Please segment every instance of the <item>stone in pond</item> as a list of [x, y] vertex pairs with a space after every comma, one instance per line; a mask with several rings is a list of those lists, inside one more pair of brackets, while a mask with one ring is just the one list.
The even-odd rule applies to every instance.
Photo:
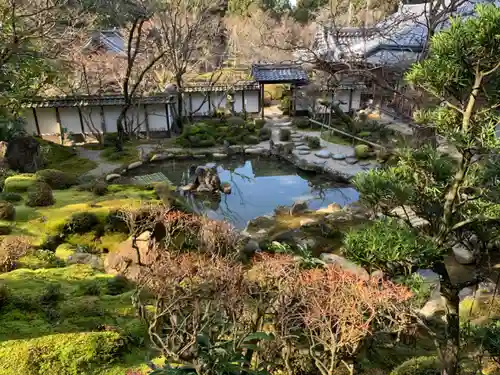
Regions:
[[228, 155], [223, 153], [214, 153], [213, 156], [213, 158], [218, 160], [222, 159], [227, 158]]
[[290, 215], [296, 215], [300, 213], [302, 213], [308, 209], [308, 207], [307, 202], [300, 200], [296, 201], [296, 203], [295, 201], [290, 210]]
[[168, 154], [156, 154], [152, 156], [150, 160], [152, 162], [157, 161], [161, 161], [165, 160], [169, 157]]
[[344, 154], [333, 154], [332, 157], [332, 159], [337, 160], [344, 160], [346, 158]]
[[121, 177], [121, 175], [120, 174], [112, 173], [114, 174], [110, 174], [106, 176], [106, 181], [109, 182], [110, 182], [117, 179]]
[[309, 155], [311, 152], [307, 150], [300, 150], [298, 154], [301, 155]]
[[325, 159], [330, 158], [331, 154], [328, 150], [321, 150], [317, 152], [316, 151], [315, 156], [321, 158]]
[[137, 161], [132, 163], [126, 168], [129, 170], [134, 169], [140, 167], [143, 163], [141, 161]]
[[369, 162], [364, 161], [366, 162], [360, 162], [359, 164], [360, 166], [365, 167], [370, 166], [371, 163]]
[[358, 163], [358, 159], [357, 159], [353, 157], [349, 157], [345, 159], [346, 163], [353, 165], [357, 163]]
[[309, 147], [305, 145], [302, 145], [295, 148], [298, 150], [307, 151], [310, 151], [310, 148]]

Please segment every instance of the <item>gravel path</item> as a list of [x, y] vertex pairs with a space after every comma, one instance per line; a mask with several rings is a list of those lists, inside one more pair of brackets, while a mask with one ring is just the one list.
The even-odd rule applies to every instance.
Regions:
[[78, 147], [77, 150], [79, 156], [97, 162], [98, 166], [84, 174], [87, 176], [99, 177], [110, 173], [120, 166], [118, 164], [114, 164], [103, 160], [100, 156], [101, 150], [89, 150], [82, 147]]

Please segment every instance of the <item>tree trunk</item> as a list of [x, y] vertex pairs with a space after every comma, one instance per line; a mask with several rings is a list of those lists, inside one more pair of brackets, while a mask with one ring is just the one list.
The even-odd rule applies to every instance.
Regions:
[[123, 147], [125, 136], [124, 120], [125, 120], [127, 112], [130, 107], [130, 103], [126, 103], [122, 109], [117, 119], [117, 124], [116, 122], [117, 128], [118, 138], [115, 147], [118, 152], [123, 151]]

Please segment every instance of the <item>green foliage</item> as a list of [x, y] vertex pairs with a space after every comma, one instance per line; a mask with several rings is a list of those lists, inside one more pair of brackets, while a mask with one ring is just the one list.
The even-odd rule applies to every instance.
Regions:
[[347, 233], [344, 240], [344, 255], [351, 260], [370, 270], [375, 270], [379, 269], [390, 275], [410, 274], [413, 268], [427, 268], [432, 265], [433, 261], [440, 259], [442, 252], [434, 245], [432, 241], [411, 231], [411, 230], [394, 220], [389, 219], [387, 220], [378, 220], [367, 226], [361, 229], [352, 230]]
[[310, 149], [318, 149], [321, 147], [320, 138], [315, 136], [307, 136], [306, 138], [307, 144]]
[[26, 268], [35, 270], [36, 269], [51, 268], [62, 267], [66, 264], [56, 256], [53, 251], [47, 250], [36, 250], [31, 253], [23, 257], [19, 258], [19, 264], [18, 268]]
[[257, 129], [261, 129], [265, 126], [266, 122], [266, 120], [259, 118], [254, 120], [254, 124]]
[[65, 375], [77, 375], [94, 374], [98, 367], [114, 361], [123, 351], [126, 347], [126, 342], [120, 334], [115, 332], [90, 332], [88, 333], [73, 333], [49, 335], [28, 340], [13, 340], [0, 343], [0, 361], [3, 365], [0, 369], [0, 374], [5, 375], [14, 373], [36, 375], [43, 375], [51, 373]]
[[119, 295], [128, 291], [131, 289], [132, 285], [126, 278], [120, 275], [115, 276], [115, 277], [108, 279], [106, 291], [106, 294], [114, 296]]
[[245, 137], [244, 140], [245, 143], [248, 144], [254, 145], [260, 143], [260, 141], [258, 137], [253, 135], [249, 135]]
[[16, 203], [22, 201], [22, 199], [23, 199], [21, 195], [17, 193], [7, 192], [2, 192], [4, 193], [0, 193], [0, 200], [7, 201], [7, 202]]
[[288, 115], [290, 114], [291, 100], [289, 96], [285, 96], [281, 99], [280, 104], [280, 109], [284, 115]]
[[122, 151], [117, 151], [116, 147], [110, 147], [106, 148], [101, 152], [100, 156], [104, 159], [111, 162], [130, 163], [138, 160], [138, 152], [135, 146], [128, 143], [124, 143]]
[[405, 362], [392, 371], [390, 375], [441, 375], [440, 363], [437, 357], [416, 357], [418, 358], [413, 358]]
[[26, 201], [26, 205], [32, 207], [36, 207], [49, 206], [54, 204], [55, 202], [51, 187], [47, 184], [43, 182], [37, 182], [29, 187]]
[[310, 126], [309, 119], [307, 118], [300, 117], [302, 118], [294, 118], [292, 121], [292, 125], [297, 128], [301, 129], [305, 129], [310, 128], [311, 124]]
[[81, 234], [89, 232], [93, 229], [99, 224], [99, 220], [96, 214], [89, 212], [79, 212], [74, 214], [73, 214], [65, 224], [63, 231], [66, 235], [71, 233], [76, 234]]
[[244, 126], [246, 122], [245, 121], [243, 118], [236, 116], [232, 116], [227, 119], [227, 122], [228, 126]]
[[68, 188], [76, 183], [76, 179], [72, 176], [65, 173], [61, 171], [53, 169], [45, 169], [36, 172], [35, 176], [38, 181], [47, 183], [52, 189], [64, 189]]
[[40, 144], [45, 167], [49, 169], [57, 169], [75, 177], [79, 177], [90, 170], [97, 167], [97, 163], [86, 158], [82, 158], [78, 157], [75, 149], [71, 147], [65, 146], [38, 138], [36, 139]]
[[4, 220], [11, 221], [15, 220], [16, 215], [16, 211], [14, 206], [12, 203], [5, 201], [0, 201], [0, 220]]
[[364, 144], [359, 144], [361, 145], [356, 145], [354, 149], [355, 155], [357, 159], [365, 159], [369, 158], [371, 151], [370, 153], [371, 150], [369, 146]]
[[289, 141], [291, 138], [291, 133], [290, 129], [280, 129], [279, 132], [279, 140], [283, 142]]
[[6, 177], [4, 185], [4, 192], [15, 193], [22, 193], [27, 191], [29, 187], [31, 187], [36, 181], [35, 175], [31, 174], [20, 174], [8, 177]]

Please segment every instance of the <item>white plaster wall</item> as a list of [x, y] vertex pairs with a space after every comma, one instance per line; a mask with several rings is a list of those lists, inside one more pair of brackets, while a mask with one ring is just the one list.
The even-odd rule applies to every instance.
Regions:
[[258, 113], [259, 111], [259, 91], [245, 91], [245, 103], [246, 111], [249, 113]]
[[240, 113], [243, 112], [243, 107], [242, 92], [235, 92], [234, 95], [233, 99], [235, 100], [234, 105], [234, 110], [236, 113]]
[[359, 110], [361, 106], [361, 90], [357, 89], [353, 90], [352, 102], [352, 106], [351, 109], [355, 110]]
[[35, 118], [34, 118], [32, 109], [31, 108], [24, 110], [22, 117], [24, 118], [25, 122], [25, 129], [28, 134], [32, 135], [36, 135], [38, 134], [36, 126]]
[[91, 134], [97, 131], [102, 133], [102, 128], [101, 121], [102, 123], [100, 112], [100, 108], [97, 106], [91, 106], [87, 107], [81, 107], [82, 114], [82, 118], [84, 125], [84, 129], [86, 134]]
[[58, 126], [55, 113], [55, 108], [38, 108], [36, 109], [41, 135], [50, 135], [55, 134], [60, 132], [59, 126]]
[[[117, 132], [117, 127], [116, 123], [121, 111], [121, 106], [102, 106], [104, 107], [104, 111], [105, 125], [106, 132], [111, 133]], [[130, 110], [127, 116], [130, 117], [131, 115]]]
[[[167, 131], [167, 124], [165, 106], [164, 104], [155, 104], [153, 105], [149, 105], [147, 106], [149, 126], [151, 132], [158, 131]], [[169, 112], [170, 123], [169, 123], [171, 128], [173, 121], [173, 117], [170, 110]]]
[[82, 132], [78, 113], [78, 109], [75, 107], [66, 107], [62, 108], [59, 108], [61, 123], [62, 127], [67, 129], [66, 131], [69, 133], [80, 133]]
[[193, 113], [194, 116], [202, 116], [209, 115], [209, 105], [208, 100], [206, 100], [205, 96], [199, 93], [191, 93], [192, 97]]
[[212, 111], [219, 109], [223, 111], [226, 109], [226, 102], [227, 96], [226, 92], [212, 92], [210, 95], [211, 105]]

